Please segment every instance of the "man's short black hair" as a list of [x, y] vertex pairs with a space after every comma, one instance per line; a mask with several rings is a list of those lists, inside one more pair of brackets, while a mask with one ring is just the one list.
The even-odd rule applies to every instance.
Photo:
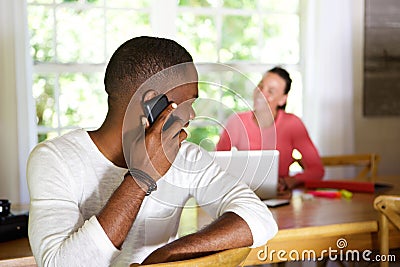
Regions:
[[143, 36], [130, 39], [121, 45], [113, 54], [107, 66], [104, 79], [105, 89], [109, 98], [109, 103], [114, 102], [120, 104], [130, 100], [131, 97], [144, 82], [155, 74], [165, 69], [181, 63], [192, 62], [194, 61], [186, 49], [173, 40], [162, 38]]

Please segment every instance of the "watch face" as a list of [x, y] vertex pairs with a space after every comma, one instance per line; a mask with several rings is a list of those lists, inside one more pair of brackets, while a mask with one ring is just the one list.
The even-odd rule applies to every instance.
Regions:
[[[146, 192], [146, 196], [150, 195], [151, 193], [152, 192], [157, 190], [157, 185], [155, 180], [150, 176], [146, 173], [138, 169], [132, 168], [133, 169], [129, 169], [129, 172], [133, 178], [138, 183], [139, 183], [142, 188], [143, 189], [147, 188]], [[126, 176], [128, 174], [127, 172]]]

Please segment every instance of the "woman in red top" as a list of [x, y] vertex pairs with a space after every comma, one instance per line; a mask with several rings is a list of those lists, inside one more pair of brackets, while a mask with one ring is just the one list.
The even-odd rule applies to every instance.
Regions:
[[[324, 169], [318, 151], [311, 140], [307, 131], [302, 121], [296, 115], [284, 112], [286, 104], [287, 96], [291, 86], [292, 81], [287, 71], [279, 67], [275, 67], [267, 72], [263, 77], [258, 86], [254, 91], [254, 110], [235, 114], [230, 117], [216, 147], [217, 150], [230, 150], [233, 146], [240, 150], [259, 150], [276, 149], [280, 152], [279, 167], [280, 184], [279, 191], [290, 189], [298, 185], [307, 180], [316, 179], [322, 179], [324, 173]], [[295, 148], [301, 153], [302, 157], [303, 172], [295, 175], [293, 177], [289, 176], [289, 167], [293, 162], [292, 153]]]

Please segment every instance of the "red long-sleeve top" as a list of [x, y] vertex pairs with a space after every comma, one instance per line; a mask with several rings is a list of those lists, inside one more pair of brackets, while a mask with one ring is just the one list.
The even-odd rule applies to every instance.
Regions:
[[296, 115], [284, 112], [283, 110], [279, 110], [273, 126], [264, 129], [260, 129], [253, 119], [253, 113], [250, 111], [232, 115], [228, 120], [225, 128], [216, 147], [216, 150], [231, 150], [232, 147], [236, 147], [239, 150], [265, 150], [276, 149], [280, 152], [279, 165], [279, 177], [285, 177], [289, 175], [289, 167], [293, 162], [292, 153], [295, 148], [301, 153], [304, 171], [293, 176], [301, 181], [317, 179], [322, 179], [324, 172], [324, 168], [318, 152], [315, 146], [311, 140], [307, 131], [302, 121]]

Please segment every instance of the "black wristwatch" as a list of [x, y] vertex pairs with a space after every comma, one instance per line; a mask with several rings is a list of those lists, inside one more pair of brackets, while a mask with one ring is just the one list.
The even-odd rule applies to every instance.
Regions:
[[135, 168], [130, 168], [124, 177], [128, 176], [126, 175], [131, 175], [133, 178], [134, 179], [144, 185], [147, 186], [146, 196], [150, 195], [151, 193], [152, 192], [157, 190], [157, 185], [155, 180], [149, 175], [147, 173]]

